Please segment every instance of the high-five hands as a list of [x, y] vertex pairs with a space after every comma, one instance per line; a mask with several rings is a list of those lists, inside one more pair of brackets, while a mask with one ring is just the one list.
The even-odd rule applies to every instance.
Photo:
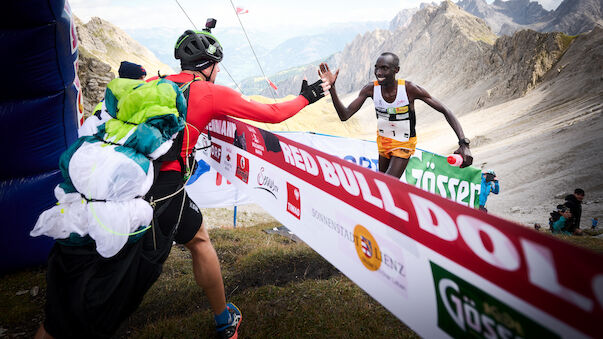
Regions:
[[325, 79], [321, 79], [309, 85], [308, 84], [307, 78], [304, 77], [301, 88], [300, 95], [304, 96], [308, 101], [310, 105], [326, 95], [331, 87], [330, 82]]
[[330, 71], [328, 64], [323, 62], [324, 63], [321, 63], [318, 70], [318, 74], [320, 78], [324, 81], [328, 81], [332, 87], [335, 83], [339, 73], [339, 69], [336, 70], [334, 74]]

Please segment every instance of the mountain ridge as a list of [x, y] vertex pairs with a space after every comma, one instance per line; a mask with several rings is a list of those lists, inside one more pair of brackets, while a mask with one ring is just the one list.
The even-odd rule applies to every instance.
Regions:
[[574, 35], [590, 31], [600, 21], [603, 5], [603, 0], [563, 0], [555, 10], [549, 11], [543, 8], [538, 2], [527, 0], [510, 0], [504, 1], [496, 0], [490, 5], [484, 0], [460, 0], [457, 5], [472, 14], [485, 20], [497, 35], [511, 35], [518, 30], [529, 29], [544, 32], [560, 31], [570, 35]]
[[[400, 57], [400, 76], [422, 85], [438, 98], [451, 99], [446, 101], [454, 109], [463, 112], [494, 104], [524, 95], [538, 84], [545, 73], [552, 68], [568, 47], [573, 38], [561, 33], [541, 33], [531, 30], [520, 31], [512, 36], [497, 37], [484, 20], [471, 15], [449, 0], [438, 6], [428, 5], [414, 14], [409, 25], [392, 30], [376, 30], [359, 36], [346, 46], [342, 52], [337, 54], [340, 71], [336, 86], [339, 93], [343, 94], [355, 92], [374, 79], [372, 66], [379, 55], [387, 51], [395, 53]], [[293, 95], [300, 74], [309, 75], [316, 74], [316, 65], [310, 65], [293, 78], [283, 79], [277, 83], [280, 93]], [[329, 62], [333, 70], [337, 67]], [[476, 79], [469, 82], [463, 79]], [[477, 90], [484, 87], [488, 90]]]

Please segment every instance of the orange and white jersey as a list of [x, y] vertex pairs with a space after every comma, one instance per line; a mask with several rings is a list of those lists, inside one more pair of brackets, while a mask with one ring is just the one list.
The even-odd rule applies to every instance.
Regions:
[[376, 80], [374, 83], [373, 98], [378, 124], [378, 135], [399, 141], [407, 141], [412, 137], [416, 137], [415, 126], [416, 123], [414, 110], [410, 108], [410, 105], [407, 94], [404, 80], [398, 80], [398, 85], [396, 97], [394, 101], [390, 103], [385, 100], [382, 95], [381, 87]]

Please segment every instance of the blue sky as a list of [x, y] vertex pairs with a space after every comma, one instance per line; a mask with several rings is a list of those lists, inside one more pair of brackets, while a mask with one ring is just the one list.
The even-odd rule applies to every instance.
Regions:
[[[243, 23], [248, 27], [277, 29], [283, 26], [325, 26], [332, 23], [367, 21], [390, 21], [400, 9], [416, 7], [425, 0], [320, 0], [289, 1], [285, 0], [232, 0], [234, 5], [248, 9], [249, 13], [242, 16]], [[69, 0], [75, 14], [86, 22], [94, 15], [109, 21], [125, 30], [142, 28], [165, 27], [184, 29], [191, 26], [174, 0], [132, 0], [128, 1], [106, 0]], [[229, 27], [238, 25], [230, 0], [215, 0], [211, 1], [193, 0], [178, 0], [198, 27], [202, 27], [207, 17], [216, 17], [220, 27]], [[562, 0], [538, 0], [548, 10], [556, 8]]]

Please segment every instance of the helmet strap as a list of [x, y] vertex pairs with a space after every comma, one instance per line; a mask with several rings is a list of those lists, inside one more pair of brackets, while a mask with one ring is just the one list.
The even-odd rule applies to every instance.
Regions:
[[215, 67], [216, 63], [212, 63], [211, 70], [208, 77], [207, 75], [206, 77], [205, 73], [201, 72], [200, 72], [203, 76], [205, 79], [205, 81], [210, 81], [211, 78], [215, 69]]

